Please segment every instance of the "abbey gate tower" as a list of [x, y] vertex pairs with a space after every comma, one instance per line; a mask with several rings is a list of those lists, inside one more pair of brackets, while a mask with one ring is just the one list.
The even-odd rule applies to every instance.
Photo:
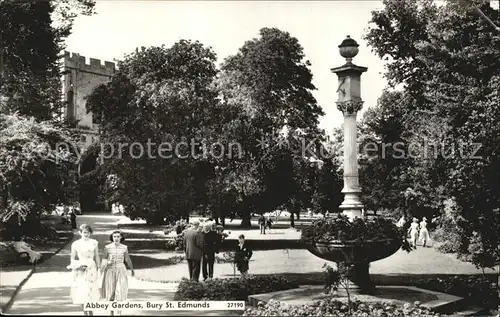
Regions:
[[[87, 63], [86, 57], [75, 53], [65, 52], [63, 63], [63, 81], [62, 92], [67, 105], [64, 114], [67, 119], [77, 121], [75, 128], [80, 133], [80, 140], [79, 145], [81, 153], [99, 138], [99, 129], [98, 125], [94, 123], [92, 113], [87, 113], [86, 104], [86, 98], [96, 86], [108, 82], [115, 71], [115, 63], [106, 61], [102, 63], [99, 59], [90, 58]], [[89, 185], [81, 185], [80, 190], [80, 205], [82, 212], [92, 211], [104, 208], [103, 203], [97, 203], [100, 194], [99, 189], [94, 183]], [[86, 159], [80, 161], [78, 173], [82, 175], [92, 170], [96, 167], [96, 156], [91, 155]]]
[[106, 61], [102, 63], [99, 59], [90, 58], [87, 64], [86, 57], [75, 53], [65, 52], [64, 59], [63, 93], [67, 106], [64, 112], [67, 119], [78, 121], [76, 128], [81, 134], [80, 143], [85, 149], [97, 139], [99, 128], [93, 121], [92, 113], [87, 113], [85, 97], [89, 95], [94, 88], [101, 84], [108, 82], [115, 71], [115, 63]]

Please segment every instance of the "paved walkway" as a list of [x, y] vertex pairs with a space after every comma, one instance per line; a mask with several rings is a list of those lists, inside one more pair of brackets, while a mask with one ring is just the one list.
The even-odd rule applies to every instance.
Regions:
[[[69, 263], [70, 250], [71, 242], [58, 253], [42, 264], [37, 267], [36, 271], [20, 290], [16, 297], [12, 306], [7, 312], [8, 314], [53, 315], [81, 315], [83, 314], [78, 305], [72, 304], [69, 294], [71, 282], [71, 273], [65, 268]], [[130, 285], [129, 297], [135, 301], [147, 300], [152, 301], [159, 301], [172, 300], [177, 284], [159, 283], [146, 282], [131, 278]], [[106, 214], [91, 214], [78, 216], [78, 223], [90, 223], [94, 230], [93, 238], [97, 239], [101, 248], [108, 243], [108, 236], [112, 230], [114, 230], [117, 222], [122, 217]], [[126, 314], [141, 315], [162, 315], [168, 312], [159, 312], [149, 311], [133, 312], [131, 311]], [[175, 315], [181, 315], [185, 312], [179, 312], [179, 314], [175, 311]], [[78, 233], [73, 240], [79, 239]]]
[[[82, 315], [79, 305], [73, 305], [69, 296], [69, 291], [71, 283], [71, 273], [65, 268], [69, 261], [71, 242], [60, 252], [38, 266], [32, 277], [24, 284], [7, 313], [11, 314], [66, 315]], [[451, 255], [442, 254], [430, 248], [424, 249], [420, 247], [418, 251], [408, 253], [401, 251], [386, 259], [372, 263], [371, 272], [375, 274], [414, 274], [423, 273], [430, 274], [435, 273], [472, 274], [481, 272], [470, 264], [458, 261]], [[257, 274], [321, 272], [324, 261], [314, 256], [305, 250], [273, 250], [269, 251], [254, 251], [254, 259], [250, 264], [250, 271]], [[135, 301], [167, 301], [172, 300], [178, 283], [159, 283], [142, 281], [131, 277], [129, 281], [130, 288], [129, 299]], [[117, 215], [103, 214], [90, 214], [78, 216], [78, 223], [90, 223], [94, 230], [93, 238], [99, 241], [100, 249], [109, 242], [108, 237], [111, 232], [116, 229], [118, 223], [123, 223], [125, 217]], [[155, 275], [166, 281], [177, 281], [187, 274], [186, 264], [182, 263], [178, 265], [155, 267], [148, 266], [145, 270], [150, 270], [148, 276]], [[173, 315], [177, 316], [200, 315], [211, 316], [231, 315], [231, 312], [171, 311], [129, 311], [126, 315]], [[274, 236], [284, 238], [296, 238], [297, 232], [292, 230], [278, 229], [271, 234], [263, 236], [259, 235], [257, 230], [244, 232], [248, 236], [254, 238], [270, 238]], [[231, 275], [233, 271], [231, 264], [216, 264], [215, 276]], [[152, 254], [148, 254], [148, 262], [157, 256], [163, 258], [170, 254], [151, 250]], [[142, 276], [140, 268], [136, 273], [138, 277]], [[232, 234], [237, 235], [239, 230], [234, 230]], [[129, 228], [123, 231], [134, 232]], [[74, 240], [80, 237], [76, 234]], [[158, 236], [163, 236], [159, 231]]]

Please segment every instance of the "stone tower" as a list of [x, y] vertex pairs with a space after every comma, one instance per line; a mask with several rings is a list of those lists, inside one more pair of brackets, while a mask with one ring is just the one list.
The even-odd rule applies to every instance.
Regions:
[[108, 82], [115, 71], [115, 63], [106, 61], [102, 65], [100, 60], [92, 58], [89, 59], [89, 63], [86, 63], [86, 57], [75, 53], [65, 52], [64, 59], [63, 92], [64, 100], [67, 101], [67, 106], [64, 112], [67, 119], [74, 120], [78, 122], [76, 127], [81, 134], [80, 145], [85, 148], [94, 142], [98, 137], [98, 133], [99, 127], [93, 121], [92, 113], [87, 113], [85, 99], [92, 91], [96, 87], [101, 84]]

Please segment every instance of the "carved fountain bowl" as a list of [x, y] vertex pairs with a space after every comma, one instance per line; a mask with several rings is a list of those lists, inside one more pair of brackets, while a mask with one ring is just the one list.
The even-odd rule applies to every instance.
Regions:
[[307, 245], [307, 249], [313, 254], [325, 260], [336, 262], [356, 263], [371, 262], [386, 258], [397, 252], [402, 246], [401, 240], [397, 239], [383, 239], [385, 240], [367, 241], [360, 242], [354, 241], [332, 241], [324, 243], [320, 242]]

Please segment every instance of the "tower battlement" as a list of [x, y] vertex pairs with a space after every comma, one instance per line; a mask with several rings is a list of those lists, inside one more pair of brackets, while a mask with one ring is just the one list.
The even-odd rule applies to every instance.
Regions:
[[87, 58], [77, 53], [72, 53], [65, 51], [64, 56], [64, 65], [65, 67], [78, 69], [82, 71], [87, 71], [100, 74], [107, 75], [111, 75], [116, 71], [116, 67], [114, 62], [104, 61], [102, 62], [101, 60], [93, 58], [89, 58], [89, 63], [87, 63]]

